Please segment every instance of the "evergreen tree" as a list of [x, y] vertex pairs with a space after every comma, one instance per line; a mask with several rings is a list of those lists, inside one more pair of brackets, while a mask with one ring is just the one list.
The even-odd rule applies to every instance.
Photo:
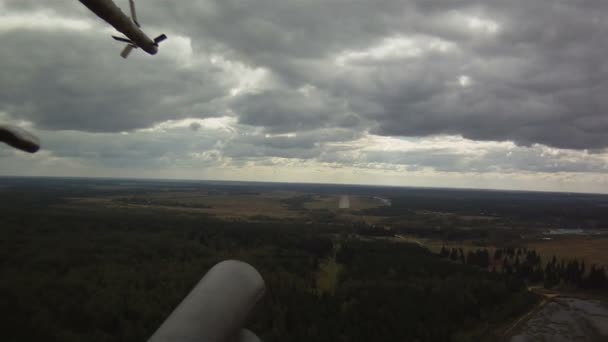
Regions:
[[452, 248], [452, 250], [450, 256], [450, 260], [455, 261], [459, 260], [458, 259], [458, 253], [456, 249], [457, 248]]
[[450, 254], [448, 249], [444, 246], [443, 245], [440, 252], [440, 256], [444, 258], [448, 257], [449, 255]]
[[512, 268], [509, 262], [507, 257], [505, 257], [503, 261], [503, 265], [502, 267], [503, 273], [510, 274], [508, 275], [512, 274]]
[[585, 282], [585, 287], [591, 289], [605, 289], [607, 282], [605, 271], [603, 267], [598, 268], [593, 264], [590, 269], [589, 274]]
[[502, 258], [503, 253], [502, 249], [496, 249], [495, 253], [494, 254], [494, 260], [501, 260]]
[[480, 267], [487, 269], [489, 266], [490, 261], [489, 258], [489, 253], [487, 249], [483, 249], [481, 252], [480, 259]]
[[544, 274], [543, 270], [540, 266], [536, 266], [536, 267], [534, 270], [530, 279], [531, 282], [535, 283], [542, 282], [544, 278]]
[[470, 265], [474, 265], [475, 263], [475, 257], [473, 252], [472, 251], [468, 251], [466, 259], [466, 264]]
[[558, 284], [559, 282], [559, 278], [555, 267], [553, 263], [550, 263], [546, 265], [544, 275], [544, 287], [547, 288], [551, 288]]

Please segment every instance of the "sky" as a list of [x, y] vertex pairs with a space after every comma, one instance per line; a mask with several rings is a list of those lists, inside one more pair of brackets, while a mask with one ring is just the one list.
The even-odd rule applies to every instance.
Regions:
[[[119, 56], [123, 46], [109, 37], [116, 32], [76, 0], [0, 0], [0, 122], [20, 126], [40, 136], [43, 150], [31, 155], [0, 145], [0, 175], [239, 180], [481, 188], [608, 193], [608, 58], [608, 2], [603, 0], [375, 0], [239, 0], [137, 1], [139, 22], [148, 35], [168, 34], [155, 57], [136, 49], [126, 61]], [[116, 4], [127, 11], [128, 0], [114, 0]]]

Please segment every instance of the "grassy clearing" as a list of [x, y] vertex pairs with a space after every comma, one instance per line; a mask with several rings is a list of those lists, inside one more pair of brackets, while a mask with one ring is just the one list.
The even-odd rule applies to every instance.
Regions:
[[336, 262], [336, 256], [341, 248], [341, 243], [334, 243], [334, 250], [333, 255], [322, 263], [319, 268], [317, 279], [317, 288], [320, 294], [325, 293], [333, 295], [336, 292], [339, 280], [339, 274], [341, 270], [342, 266]]
[[320, 265], [320, 267], [317, 279], [317, 287], [321, 293], [334, 294], [336, 290], [338, 283], [338, 278], [341, 267], [335, 260], [336, 259], [332, 258], [326, 261]]

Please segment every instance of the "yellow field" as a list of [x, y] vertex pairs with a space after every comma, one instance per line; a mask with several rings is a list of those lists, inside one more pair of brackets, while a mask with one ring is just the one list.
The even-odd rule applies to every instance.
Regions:
[[537, 241], [526, 244], [527, 248], [533, 248], [540, 253], [544, 260], [549, 260], [554, 255], [558, 258], [584, 260], [588, 265], [593, 264], [608, 266], [608, 238], [592, 237], [560, 237], [562, 238], [546, 241]]
[[[608, 238], [592, 237], [574, 237], [570, 236], [552, 240], [545, 241], [543, 240], [539, 241], [523, 242], [522, 247], [536, 250], [541, 256], [543, 262], [549, 262], [554, 255], [558, 260], [562, 259], [569, 260], [575, 259], [584, 260], [586, 264], [590, 265], [592, 264], [608, 266]], [[465, 255], [468, 251], [482, 248], [486, 248], [492, 257], [497, 247], [489, 245], [479, 245], [472, 241], [454, 242], [446, 242], [437, 240], [417, 238], [412, 236], [400, 235], [394, 238], [397, 241], [415, 243], [422, 245], [435, 253], [439, 253], [443, 245], [448, 249], [455, 248], [462, 248]]]
[[177, 211], [211, 215], [229, 219], [240, 218], [244, 219], [259, 216], [279, 218], [295, 217], [299, 216], [297, 212], [289, 210], [282, 200], [295, 196], [295, 193], [279, 192], [273, 192], [261, 194], [209, 194], [205, 192], [156, 192], [148, 194], [136, 196], [137, 202], [123, 201], [124, 196], [83, 198], [73, 198], [71, 205], [101, 205], [111, 208], [143, 208], [173, 210]]
[[282, 191], [264, 192], [266, 193], [238, 194], [210, 193], [203, 191], [159, 191], [143, 194], [139, 194], [132, 196], [111, 196], [99, 197], [71, 198], [69, 206], [91, 205], [96, 206], [100, 205], [107, 208], [141, 208], [171, 210], [196, 214], [204, 214], [226, 219], [253, 220], [265, 218], [281, 219], [286, 218], [304, 218], [308, 215], [307, 210], [330, 210], [344, 219], [356, 221], [360, 221], [364, 218], [354, 214], [361, 210], [377, 207], [383, 205], [381, 201], [371, 197], [359, 196], [350, 196], [350, 209], [339, 209], [338, 205], [341, 195], [334, 195], [314, 196], [308, 201], [302, 204], [304, 211], [291, 208], [283, 201], [304, 195], [302, 193]]
[[[322, 196], [314, 196], [312, 201], [307, 202], [303, 205], [306, 209], [313, 210], [325, 209], [330, 210], [339, 210], [339, 204], [341, 195], [326, 195]], [[349, 196], [350, 208], [340, 210], [346, 212], [351, 211], [351, 212], [374, 208], [383, 205], [381, 201], [367, 196]]]
[[453, 242], [430, 239], [418, 238], [413, 236], [407, 235], [397, 235], [394, 239], [399, 242], [404, 242], [415, 243], [425, 247], [434, 252], [438, 253], [444, 245], [448, 249], [455, 248], [462, 248], [465, 254], [470, 250], [475, 250], [485, 248], [490, 252], [494, 252], [496, 248], [494, 246], [477, 244], [472, 241]]

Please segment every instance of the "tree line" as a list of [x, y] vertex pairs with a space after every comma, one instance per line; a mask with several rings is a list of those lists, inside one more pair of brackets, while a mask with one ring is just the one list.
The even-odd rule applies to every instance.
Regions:
[[554, 255], [548, 262], [543, 263], [540, 254], [533, 249], [521, 248], [497, 248], [492, 257], [486, 248], [470, 250], [465, 254], [463, 248], [448, 248], [443, 245], [438, 255], [454, 262], [471, 265], [494, 272], [498, 272], [519, 277], [533, 284], [538, 284], [542, 283], [545, 288], [552, 288], [559, 286], [573, 287], [579, 289], [608, 291], [608, 278], [605, 267], [592, 264], [589, 268], [583, 260], [574, 259], [572, 260], [558, 259]]

